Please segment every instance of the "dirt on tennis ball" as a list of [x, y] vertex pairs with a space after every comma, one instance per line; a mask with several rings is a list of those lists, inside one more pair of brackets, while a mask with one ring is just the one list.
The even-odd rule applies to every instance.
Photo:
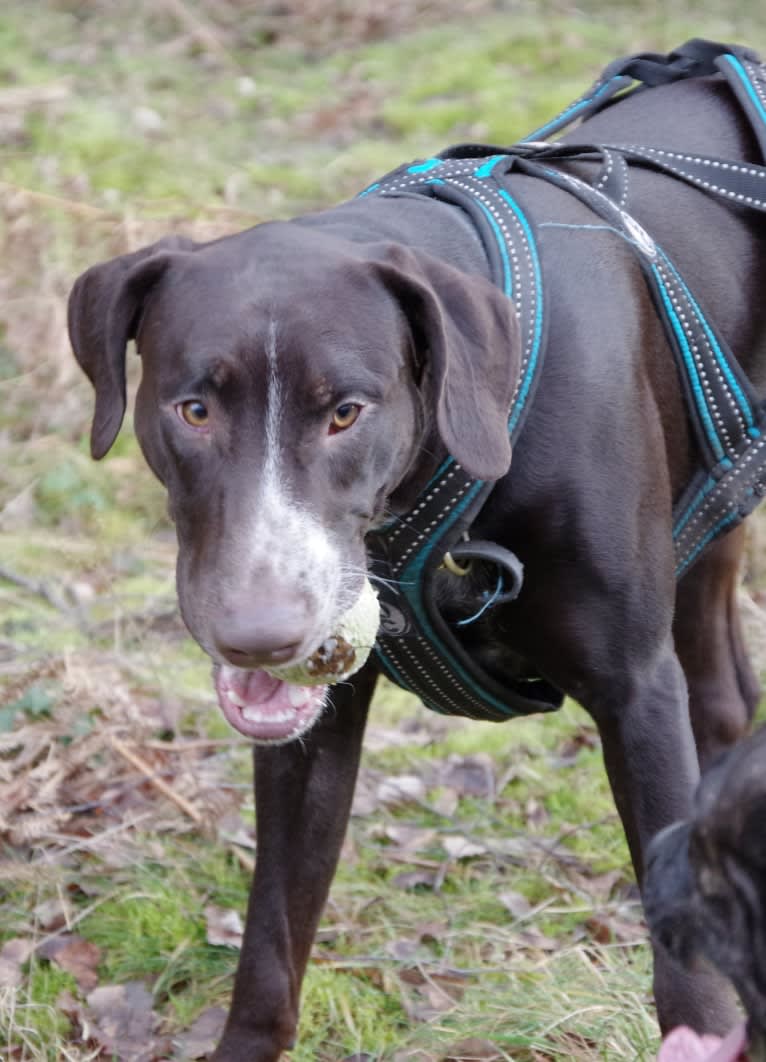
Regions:
[[333, 634], [303, 663], [282, 668], [267, 668], [270, 673], [284, 681], [296, 685], [323, 685], [337, 683], [358, 671], [366, 661], [374, 644], [380, 620], [379, 605], [377, 595], [370, 582], [366, 580], [356, 601], [341, 617]]

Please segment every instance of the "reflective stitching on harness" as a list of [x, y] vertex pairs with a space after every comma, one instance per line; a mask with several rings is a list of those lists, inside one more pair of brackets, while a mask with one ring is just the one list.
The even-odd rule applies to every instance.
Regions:
[[[363, 194], [432, 194], [446, 202], [458, 202], [474, 221], [489, 255], [492, 279], [515, 303], [522, 330], [522, 360], [508, 421], [513, 444], [529, 402], [544, 348], [542, 275], [533, 233], [522, 209], [501, 182], [515, 166], [522, 172], [547, 179], [576, 196], [610, 224], [566, 226], [578, 229], [608, 229], [626, 241], [637, 255], [675, 353], [694, 422], [698, 426], [704, 465], [674, 509], [673, 537], [679, 577], [713, 539], [747, 515], [766, 491], [766, 414], [728, 348], [708, 320], [672, 261], [625, 208], [629, 181], [628, 161], [647, 164], [730, 200], [764, 210], [766, 201], [747, 181], [766, 178], [766, 168], [636, 145], [573, 147], [528, 144], [546, 130], [561, 128], [577, 114], [592, 114], [633, 78], [618, 74], [601, 82], [557, 117], [504, 154], [456, 149], [396, 172], [369, 187]], [[492, 485], [471, 480], [455, 461], [446, 459], [409, 515], [370, 534], [369, 544], [379, 543], [392, 577], [381, 591], [381, 600], [395, 620], [379, 638], [378, 655], [387, 674], [435, 710], [498, 720], [517, 714], [555, 708], [561, 696], [540, 679], [502, 691], [473, 664], [423, 589], [444, 551], [451, 548], [481, 506]], [[661, 84], [667, 62], [671, 80], [689, 76], [688, 56], [711, 55], [709, 42], [692, 42], [667, 58], [640, 56], [613, 64], [612, 70], [628, 68]], [[743, 108], [752, 123], [756, 111], [766, 126], [763, 68], [727, 55], [726, 61], [749, 98]], [[603, 169], [594, 186], [543, 164], [601, 155]], [[712, 60], [720, 67], [722, 51], [712, 45]], [[438, 168], [439, 177], [423, 176]], [[399, 639], [391, 631], [407, 632]]]
[[732, 401], [732, 405], [740, 414], [739, 420], [741, 425], [750, 432], [755, 431], [757, 438], [760, 433], [754, 424], [752, 407], [735, 378], [732, 372], [727, 359], [721, 349], [708, 323], [696, 301], [678, 272], [668, 258], [663, 254], [664, 261], [673, 274], [693, 309], [703, 329], [714, 358], [714, 365], [719, 376], [719, 380]]
[[[750, 167], [738, 165], [733, 163], [729, 164], [714, 160], [680, 154], [650, 147], [642, 147], [632, 145], [625, 145], [625, 150], [639, 151], [653, 157], [668, 159], [676, 158], [703, 166], [708, 166], [761, 179], [766, 176], [763, 170], [755, 170]], [[762, 208], [766, 207], [766, 200], [733, 191], [711, 181], [707, 181], [683, 168], [670, 162], [665, 162], [666, 168], [703, 189], [744, 205]]]
[[670, 292], [660, 265], [654, 263], [651, 267], [656, 276], [668, 316], [676, 334], [693, 392], [696, 404], [713, 451], [719, 461], [724, 455], [724, 451], [712, 420], [706, 399], [709, 395], [705, 388], [704, 369], [701, 377], [700, 368], [689, 343], [686, 328], [679, 316], [680, 307]]
[[740, 80], [759, 112], [762, 120], [766, 125], [766, 99], [757, 84], [754, 64], [747, 63], [747, 69], [732, 55], [727, 55], [722, 58], [730, 65]]

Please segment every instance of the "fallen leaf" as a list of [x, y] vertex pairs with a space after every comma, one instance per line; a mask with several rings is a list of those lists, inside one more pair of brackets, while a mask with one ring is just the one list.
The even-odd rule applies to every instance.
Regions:
[[531, 910], [532, 906], [527, 898], [520, 893], [510, 890], [505, 890], [498, 893], [497, 897], [513, 918], [518, 919], [528, 914]]
[[214, 946], [224, 946], [237, 949], [241, 948], [244, 926], [239, 912], [233, 909], [225, 909], [212, 904], [205, 907], [204, 912], [206, 920], [206, 938], [208, 943]]
[[418, 869], [416, 870], [408, 871], [398, 874], [391, 880], [391, 884], [396, 888], [403, 889], [427, 888], [434, 889], [437, 883], [439, 875], [437, 871], [433, 870]]
[[221, 1036], [227, 1015], [226, 1009], [219, 1007], [212, 1007], [203, 1011], [187, 1031], [174, 1038], [174, 1046], [182, 1058], [192, 1060], [204, 1058], [213, 1052]]
[[418, 942], [408, 938], [400, 938], [387, 943], [385, 948], [386, 952], [399, 961], [412, 959], [418, 953]]
[[39, 956], [52, 962], [73, 976], [81, 990], [86, 993], [94, 989], [98, 983], [97, 967], [101, 959], [100, 949], [94, 944], [77, 935], [65, 935], [44, 941], [36, 950]]
[[33, 910], [33, 920], [43, 930], [47, 932], [54, 932], [67, 924], [67, 914], [65, 906], [60, 898], [56, 897], [50, 900], [44, 901], [36, 905]]
[[5, 942], [0, 951], [0, 988], [14, 988], [19, 986], [23, 980], [21, 967], [27, 961], [35, 946], [34, 940], [26, 938], [12, 938]]
[[157, 1057], [152, 1035], [157, 1023], [157, 1017], [152, 1008], [153, 998], [142, 982], [128, 982], [122, 985], [98, 987], [87, 996], [87, 1004], [94, 1021], [92, 1035], [99, 1045], [115, 1055], [122, 1062], [148, 1062]]
[[599, 944], [608, 944], [613, 941], [621, 943], [634, 942], [642, 937], [642, 930], [639, 923], [622, 918], [617, 915], [594, 915], [585, 921], [585, 928], [589, 936]]
[[470, 756], [450, 755], [440, 775], [440, 784], [452, 789], [461, 796], [490, 797], [495, 794], [495, 768], [491, 757], [483, 753]]
[[384, 827], [383, 835], [399, 847], [401, 851], [412, 852], [419, 851], [430, 846], [436, 837], [436, 829], [396, 824]]
[[502, 1051], [496, 1045], [485, 1039], [470, 1037], [451, 1046], [441, 1062], [493, 1062], [493, 1060], [501, 1060], [504, 1056]]
[[422, 779], [414, 775], [399, 775], [386, 778], [377, 787], [376, 796], [381, 803], [390, 806], [395, 806], [424, 801], [426, 794], [426, 788]]
[[486, 845], [479, 842], [472, 841], [465, 837], [460, 835], [450, 835], [441, 838], [442, 845], [449, 856], [453, 859], [461, 859], [474, 858], [486, 854], [488, 850]]

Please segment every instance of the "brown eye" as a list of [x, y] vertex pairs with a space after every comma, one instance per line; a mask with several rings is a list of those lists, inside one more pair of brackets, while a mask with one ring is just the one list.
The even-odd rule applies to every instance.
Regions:
[[180, 404], [176, 407], [179, 414], [186, 424], [191, 427], [199, 429], [207, 427], [209, 420], [209, 416], [207, 408], [200, 400], [190, 400]]
[[352, 426], [358, 417], [362, 407], [356, 403], [344, 403], [338, 406], [334, 412], [331, 422], [330, 431], [332, 433], [345, 430]]

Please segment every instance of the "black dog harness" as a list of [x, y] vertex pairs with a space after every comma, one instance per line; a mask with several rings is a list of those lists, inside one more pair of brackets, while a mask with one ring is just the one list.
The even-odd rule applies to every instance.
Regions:
[[[633, 145], [563, 145], [540, 143], [539, 139], [595, 113], [626, 95], [685, 78], [722, 74], [745, 110], [766, 160], [766, 68], [751, 50], [695, 39], [666, 56], [645, 53], [612, 62], [590, 90], [551, 121], [511, 148], [460, 144], [429, 160], [396, 169], [361, 195], [428, 196], [458, 206], [472, 219], [488, 257], [492, 279], [513, 301], [520, 321], [523, 350], [520, 373], [510, 408], [508, 426], [512, 445], [520, 432], [536, 386], [545, 349], [546, 315], [534, 226], [518, 199], [509, 192], [507, 177], [514, 171], [549, 181], [582, 201], [634, 250], [674, 353], [700, 452], [701, 465], [675, 506], [673, 531], [677, 576], [681, 576], [711, 542], [749, 515], [766, 490], [766, 411], [724, 340], [706, 316], [668, 255], [625, 209], [630, 164], [646, 165], [742, 206], [766, 212], [766, 166]], [[437, 607], [433, 593], [434, 574], [440, 566], [476, 558], [497, 566], [497, 591], [485, 602], [485, 608], [518, 595], [523, 573], [517, 557], [495, 544], [468, 541], [468, 530], [495, 484], [473, 479], [449, 456], [409, 513], [367, 536], [374, 571], [384, 577], [379, 588], [382, 622], [375, 651], [386, 673], [399, 685], [415, 693], [430, 709], [495, 721], [559, 707], [564, 696], [542, 678], [502, 685], [477, 666]], [[600, 170], [590, 184], [556, 168], [557, 161], [600, 160]]]

